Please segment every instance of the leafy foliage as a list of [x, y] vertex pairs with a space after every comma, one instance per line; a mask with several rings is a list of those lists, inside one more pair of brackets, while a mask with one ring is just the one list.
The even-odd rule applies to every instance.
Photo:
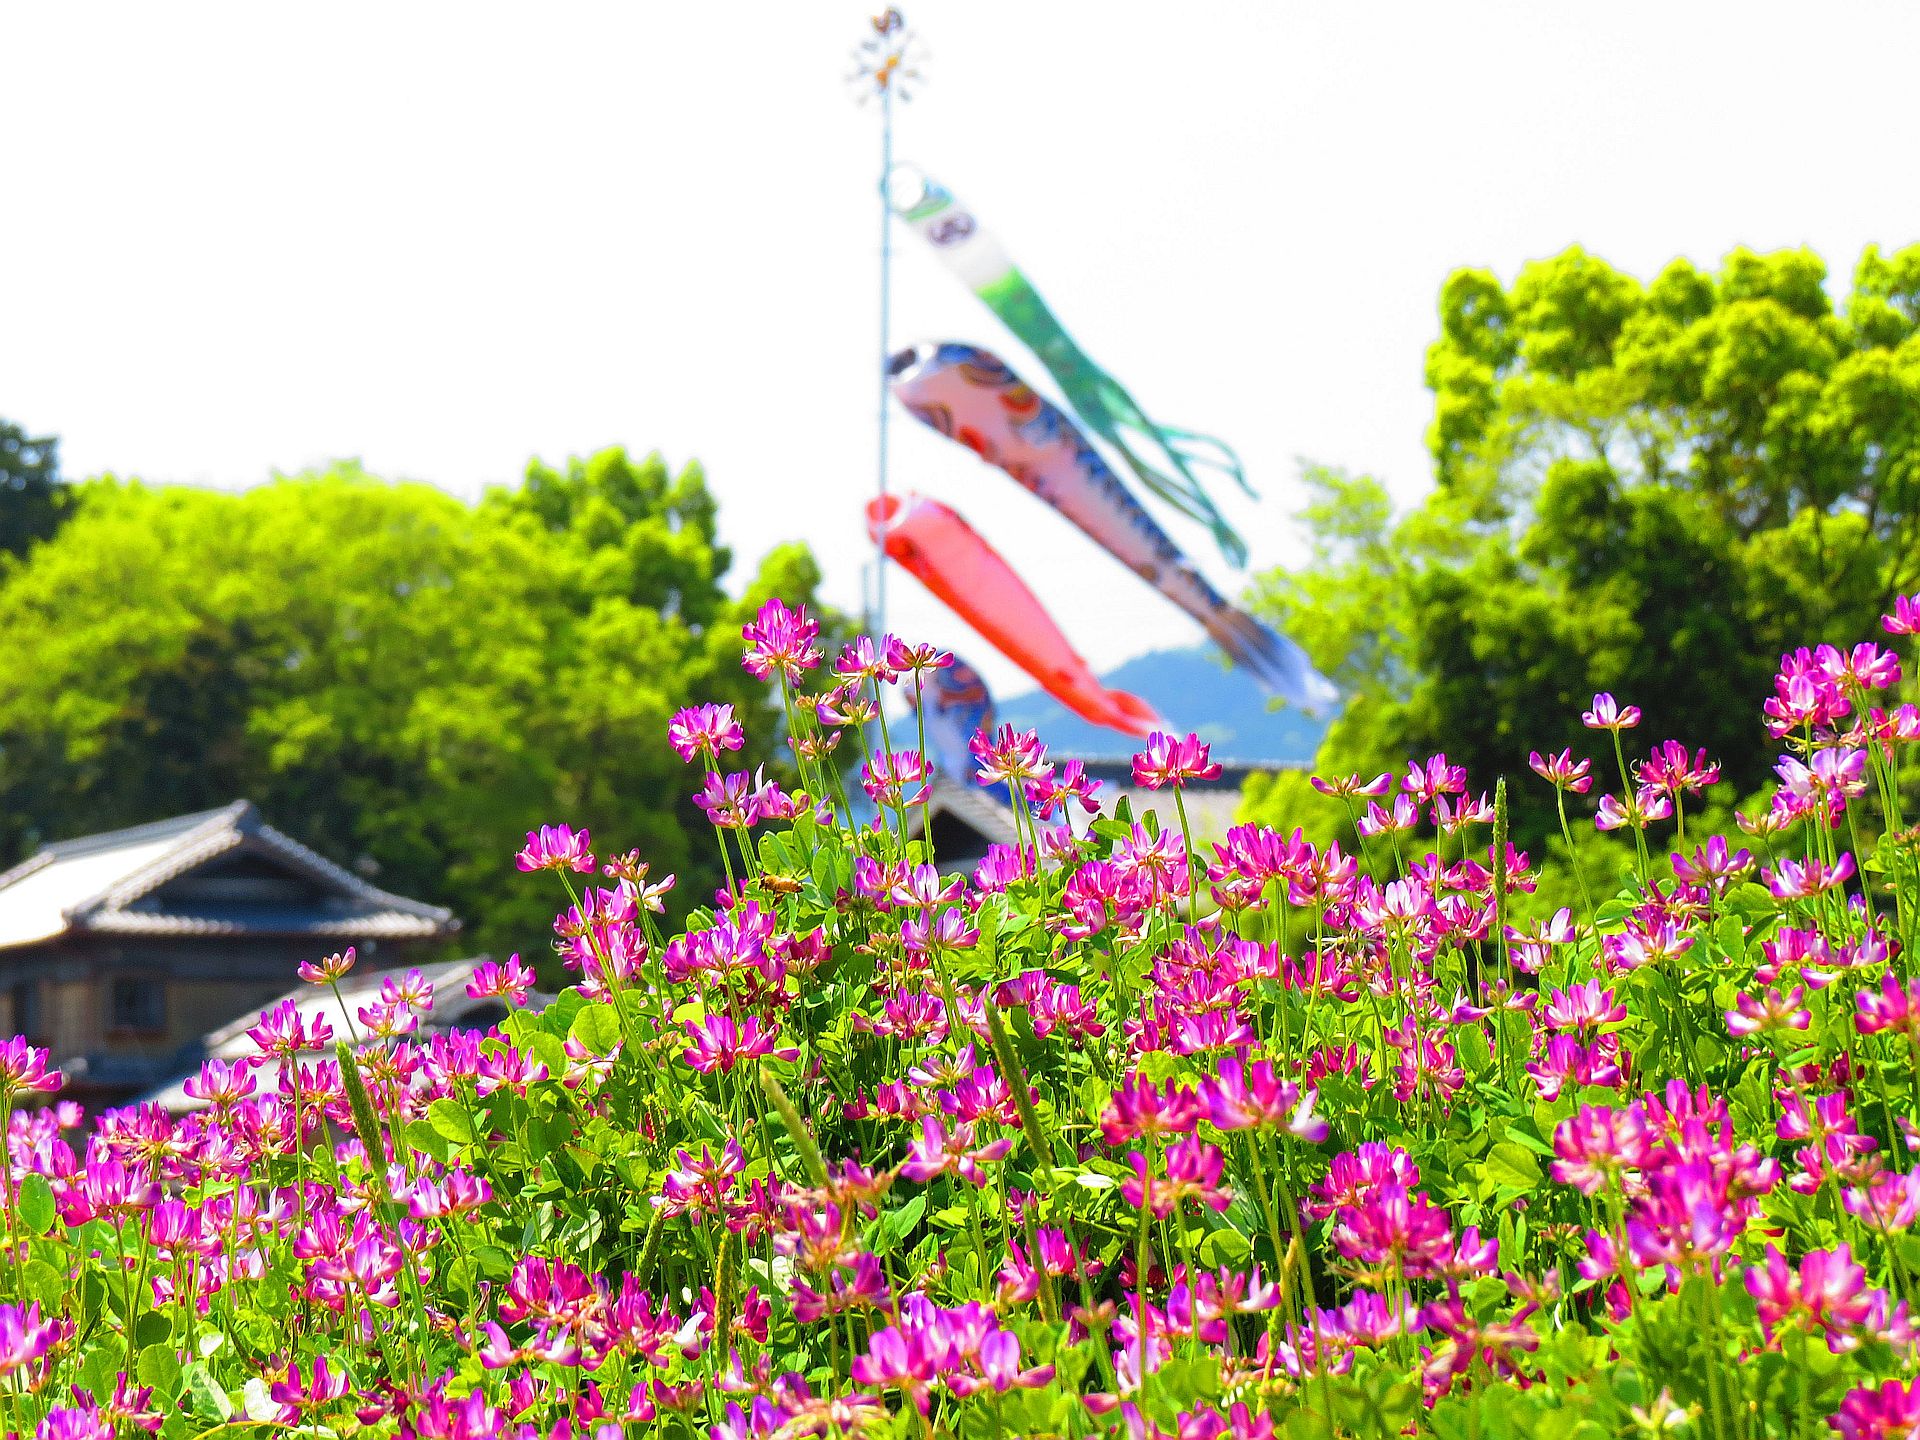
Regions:
[[611, 449], [560, 470], [533, 464], [523, 485], [468, 505], [420, 484], [387, 484], [348, 464], [233, 494], [105, 480], [79, 487], [71, 522], [0, 581], [0, 844], [13, 858], [36, 842], [252, 798], [277, 823], [328, 855], [370, 861], [387, 887], [451, 905], [469, 924], [468, 944], [481, 948], [515, 942], [544, 919], [523, 895], [502, 892], [493, 870], [527, 813], [558, 807], [594, 823], [614, 823], [699, 890], [720, 878], [712, 859], [690, 852], [684, 827], [699, 820], [654, 741], [689, 688], [759, 706], [730, 654], [742, 615], [769, 595], [808, 599], [819, 576], [810, 555], [796, 545], [767, 556], [739, 601], [720, 588], [731, 557], [717, 539], [715, 505], [697, 464], [672, 475], [656, 455], [638, 463]]
[[[1733, 253], [1712, 276], [1678, 260], [1646, 286], [1577, 249], [1524, 268], [1510, 289], [1484, 271], [1456, 272], [1440, 295], [1441, 336], [1427, 356], [1437, 488], [1421, 505], [1397, 517], [1378, 483], [1319, 468], [1308, 473], [1314, 562], [1298, 573], [1266, 576], [1258, 599], [1352, 695], [1318, 757], [1322, 773], [1382, 770], [1403, 755], [1446, 746], [1478, 775], [1517, 774], [1531, 748], [1558, 750], [1578, 738], [1572, 719], [1586, 696], [1606, 690], [1635, 698], [1656, 730], [1713, 750], [1741, 795], [1758, 788], [1771, 761], [1760, 735], [1742, 720], [1767, 692], [1773, 658], [1789, 647], [1862, 634], [1892, 597], [1920, 580], [1920, 247], [1885, 256], [1869, 248], [1856, 269], [1851, 296], [1836, 310], [1821, 261], [1809, 252]], [[1554, 832], [1553, 813], [1536, 799], [1516, 805], [1516, 836], [1533, 844]]]
[[60, 482], [57, 440], [51, 437], [36, 438], [16, 424], [0, 418], [0, 555], [22, 555], [36, 542], [50, 537], [58, 527], [64, 511], [66, 496]]

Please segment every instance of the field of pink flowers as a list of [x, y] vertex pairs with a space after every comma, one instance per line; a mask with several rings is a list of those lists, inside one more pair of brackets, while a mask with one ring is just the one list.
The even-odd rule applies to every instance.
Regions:
[[[260, 1016], [253, 1062], [204, 1064], [187, 1118], [140, 1106], [82, 1122], [41, 1052], [16, 1039], [0, 1050], [0, 1125], [8, 1136], [0, 1371], [8, 1430], [48, 1440], [270, 1432], [457, 1440], [618, 1440], [622, 1436], [1390, 1436], [1913, 1436], [1920, 1421], [1914, 1286], [1920, 1273], [1919, 847], [1896, 782], [1920, 733], [1896, 651], [1871, 643], [1787, 655], [1759, 723], [1780, 740], [1779, 789], [1740, 842], [1686, 835], [1687, 806], [1720, 780], [1713, 758], [1674, 741], [1641, 744], [1634, 707], [1601, 694], [1586, 715], [1595, 755], [1535, 756], [1525, 783], [1549, 785], [1636, 843], [1619, 891], [1525, 925], [1510, 914], [1535, 872], [1506, 839], [1504, 790], [1433, 755], [1392, 776], [1316, 780], [1348, 817], [1351, 847], [1241, 826], [1207, 853], [1101, 799], [1083, 771], [1011, 729], [975, 737], [976, 780], [1013, 799], [1021, 841], [950, 877], [918, 838], [929, 763], [880, 705], [950, 659], [931, 648], [859, 639], [827, 666], [808, 617], [771, 601], [746, 631], [746, 666], [776, 690], [801, 789], [725, 770], [743, 732], [729, 706], [682, 710], [666, 738], [695, 771], [732, 883], [679, 934], [662, 933], [667, 878], [559, 823], [530, 834], [517, 864], [555, 886], [557, 950], [576, 981], [536, 1014], [520, 960], [482, 969], [472, 987], [517, 1005], [495, 1031], [413, 1037], [431, 992], [398, 974], [343, 1036], [288, 1004]], [[1172, 795], [1212, 770], [1205, 744], [1155, 735], [1135, 761], [1136, 779]], [[1884, 619], [1891, 644], [1920, 631], [1920, 596]], [[323, 987], [353, 964], [351, 951], [301, 967]]]

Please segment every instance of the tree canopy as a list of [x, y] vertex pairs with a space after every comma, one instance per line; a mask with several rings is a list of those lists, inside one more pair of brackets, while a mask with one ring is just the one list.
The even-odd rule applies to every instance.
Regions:
[[[1454, 273], [1440, 295], [1441, 334], [1427, 355], [1436, 487], [1422, 503], [1398, 515], [1378, 482], [1323, 469], [1309, 470], [1312, 564], [1262, 579], [1258, 599], [1352, 697], [1322, 745], [1321, 773], [1384, 769], [1412, 754], [1444, 749], [1479, 776], [1524, 772], [1528, 752], [1588, 742], [1577, 717], [1597, 690], [1644, 707], [1649, 739], [1677, 738], [1715, 753], [1738, 792], [1757, 787], [1771, 761], [1763, 736], [1743, 721], [1769, 692], [1773, 658], [1792, 645], [1865, 639], [1891, 595], [1920, 586], [1920, 246], [1889, 256], [1867, 250], [1843, 305], [1829, 297], [1825, 264], [1809, 251], [1732, 252], [1714, 275], [1678, 260], [1646, 285], [1576, 248], [1524, 268], [1510, 287], [1481, 269]], [[1551, 829], [1551, 791], [1516, 784], [1517, 834], [1537, 841]]]
[[[424, 485], [386, 483], [350, 463], [234, 493], [103, 480], [76, 486], [72, 518], [27, 558], [0, 565], [0, 845], [11, 860], [41, 841], [252, 798], [270, 820], [329, 856], [373, 870], [377, 884], [452, 906], [467, 923], [471, 949], [536, 946], [552, 918], [549, 897], [501, 882], [526, 829], [547, 819], [586, 823], [701, 893], [719, 877], [705, 822], [685, 799], [696, 786], [664, 742], [669, 716], [693, 694], [763, 711], [759, 689], [739, 669], [739, 621], [766, 596], [809, 601], [819, 572], [802, 546], [769, 554], [738, 601], [720, 587], [731, 557], [716, 537], [716, 506], [697, 464], [672, 474], [657, 455], [636, 463], [615, 448], [557, 470], [535, 463], [520, 488], [493, 490], [472, 506]], [[748, 765], [768, 756], [772, 715], [749, 729]]]
[[0, 553], [23, 555], [32, 544], [53, 535], [63, 516], [65, 493], [60, 483], [57, 438], [35, 437], [18, 425], [0, 418]]

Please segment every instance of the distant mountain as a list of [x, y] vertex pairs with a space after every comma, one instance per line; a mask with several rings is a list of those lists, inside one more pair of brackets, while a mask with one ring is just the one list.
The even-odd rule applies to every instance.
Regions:
[[[1152, 703], [1178, 733], [1194, 732], [1211, 745], [1214, 760], [1271, 765], [1304, 764], [1312, 760], [1326, 725], [1295, 708], [1269, 710], [1269, 696], [1243, 671], [1230, 667], [1222, 654], [1209, 645], [1183, 649], [1155, 651], [1126, 662], [1100, 677], [1107, 686], [1130, 691]], [[1121, 759], [1131, 754], [1138, 746], [1121, 732], [1090, 724], [1070, 712], [1042, 690], [995, 700], [999, 720], [1022, 729], [1037, 729], [1053, 754], [1085, 759]]]

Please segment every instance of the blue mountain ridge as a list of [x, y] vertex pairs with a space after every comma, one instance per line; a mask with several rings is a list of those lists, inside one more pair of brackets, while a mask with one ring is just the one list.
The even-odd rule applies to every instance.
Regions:
[[[1150, 652], [1119, 665], [1100, 677], [1107, 686], [1132, 692], [1154, 705], [1178, 735], [1191, 731], [1210, 744], [1214, 760], [1257, 766], [1305, 765], [1312, 760], [1327, 724], [1294, 708], [1269, 709], [1270, 698], [1247, 673], [1231, 666], [1222, 653], [1210, 645]], [[1088, 760], [1123, 760], [1139, 748], [1131, 738], [1118, 731], [1094, 725], [1073, 714], [1043, 691], [1034, 690], [996, 701], [998, 719], [1019, 729], [1036, 729], [1053, 755]]]

